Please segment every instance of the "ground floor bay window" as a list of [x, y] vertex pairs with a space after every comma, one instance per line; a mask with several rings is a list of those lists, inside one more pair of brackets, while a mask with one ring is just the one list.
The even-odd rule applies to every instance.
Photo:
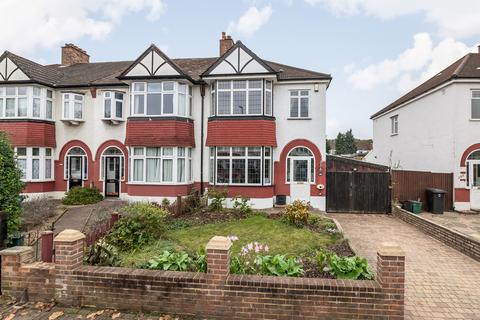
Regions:
[[130, 150], [130, 177], [129, 181], [133, 183], [158, 184], [176, 184], [191, 183], [193, 178], [192, 175], [192, 148], [180, 147], [132, 147]]
[[15, 148], [17, 159], [17, 163], [18, 167], [22, 170], [22, 175], [21, 179], [25, 181], [48, 181], [53, 180], [53, 152], [51, 148], [37, 147], [18, 147]]
[[220, 185], [271, 185], [272, 181], [272, 147], [210, 147], [209, 180], [211, 184]]

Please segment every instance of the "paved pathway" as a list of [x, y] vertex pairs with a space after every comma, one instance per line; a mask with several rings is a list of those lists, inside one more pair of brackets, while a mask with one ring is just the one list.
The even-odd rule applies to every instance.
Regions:
[[403, 248], [406, 254], [406, 284], [405, 319], [480, 319], [480, 263], [466, 256], [423, 233], [414, 227], [398, 219], [384, 215], [329, 214], [339, 221], [356, 254], [366, 257], [372, 267], [376, 267], [376, 252], [380, 244], [387, 241], [395, 242]]
[[456, 212], [446, 212], [443, 214], [435, 214], [424, 212], [420, 214], [421, 217], [456, 231], [474, 239], [480, 242], [480, 214], [460, 214]]

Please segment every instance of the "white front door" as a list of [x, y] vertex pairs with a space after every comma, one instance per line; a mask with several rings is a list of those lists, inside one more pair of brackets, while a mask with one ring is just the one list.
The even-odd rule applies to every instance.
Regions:
[[476, 210], [480, 210], [480, 160], [468, 160], [469, 172], [470, 197], [470, 203], [471, 209]]
[[291, 166], [289, 171], [291, 176], [290, 179], [291, 182], [290, 187], [290, 195], [291, 201], [300, 200], [310, 202], [310, 192], [311, 170], [312, 162], [311, 158], [305, 157], [306, 158], [300, 157], [292, 157], [290, 162], [290, 166]]

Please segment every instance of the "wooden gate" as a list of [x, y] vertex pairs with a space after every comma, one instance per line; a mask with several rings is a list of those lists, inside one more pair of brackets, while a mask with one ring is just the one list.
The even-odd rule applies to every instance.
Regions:
[[360, 161], [335, 157], [327, 157], [326, 208], [327, 212], [371, 213], [385, 213], [390, 212], [391, 194], [391, 177], [388, 167], [381, 166], [370, 164]]

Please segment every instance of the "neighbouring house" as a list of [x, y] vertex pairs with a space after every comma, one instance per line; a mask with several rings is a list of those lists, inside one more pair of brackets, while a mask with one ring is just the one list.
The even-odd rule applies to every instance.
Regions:
[[272, 207], [277, 196], [288, 201], [295, 199], [309, 200], [316, 208], [325, 208], [325, 126], [326, 92], [331, 80], [330, 75], [263, 60], [243, 44], [222, 33], [219, 57], [171, 59], [153, 44], [134, 61], [91, 62], [87, 52], [70, 43], [62, 47], [62, 64], [42, 65], [6, 51], [0, 57], [0, 130], [8, 132], [14, 146], [26, 185], [25, 193], [31, 196], [46, 195], [60, 197], [73, 186], [95, 186], [105, 195], [129, 200], [158, 201], [187, 195], [193, 188], [203, 191], [213, 186], [227, 188], [229, 199], [238, 195], [249, 197], [256, 208]]
[[367, 161], [389, 166], [395, 169], [453, 173], [454, 185], [453, 197], [455, 210], [480, 210], [480, 45], [479, 52], [467, 54], [428, 80], [373, 115], [373, 152], [367, 155]]

